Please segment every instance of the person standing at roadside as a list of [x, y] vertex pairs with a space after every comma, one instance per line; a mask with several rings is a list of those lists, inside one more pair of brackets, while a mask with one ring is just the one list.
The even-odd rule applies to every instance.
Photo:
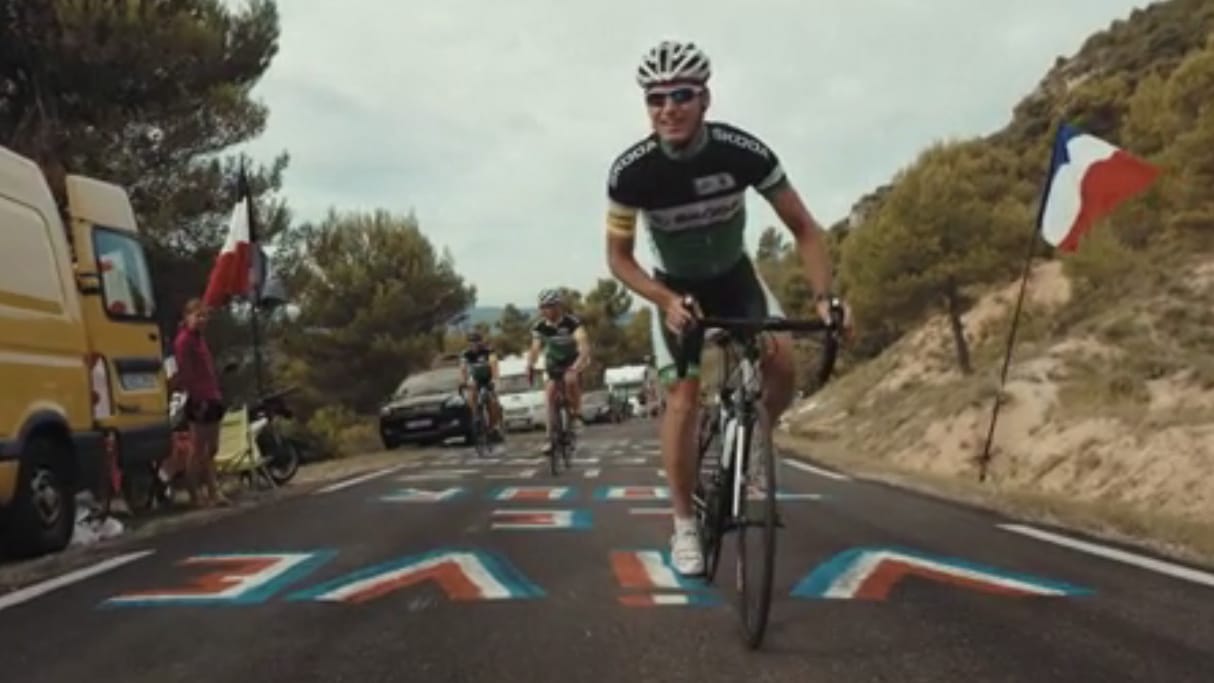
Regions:
[[220, 426], [225, 410], [212, 356], [203, 335], [209, 312], [200, 299], [194, 298], [185, 304], [182, 322], [175, 339], [174, 350], [178, 371], [177, 378], [179, 387], [187, 393], [185, 411], [192, 437], [192, 451], [186, 471], [187, 490], [192, 504], [198, 503], [198, 477], [201, 470], [209, 498], [214, 504], [227, 505], [231, 503], [219, 490], [215, 469], [214, 459], [218, 450]]

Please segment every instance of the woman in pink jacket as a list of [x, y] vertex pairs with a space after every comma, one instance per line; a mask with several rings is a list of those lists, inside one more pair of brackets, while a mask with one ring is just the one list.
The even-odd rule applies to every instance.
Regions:
[[186, 472], [187, 489], [192, 504], [197, 504], [198, 473], [201, 468], [209, 497], [214, 504], [228, 505], [230, 501], [219, 491], [213, 459], [218, 452], [219, 430], [225, 409], [212, 357], [203, 335], [208, 315], [207, 310], [199, 298], [186, 302], [182, 323], [174, 341], [174, 353], [178, 370], [176, 377], [179, 387], [187, 393], [185, 412], [192, 433], [192, 452]]

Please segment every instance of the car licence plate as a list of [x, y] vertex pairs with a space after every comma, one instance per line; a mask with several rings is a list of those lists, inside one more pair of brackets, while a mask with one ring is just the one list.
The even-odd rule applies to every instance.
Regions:
[[430, 419], [417, 419], [413, 420], [410, 420], [405, 423], [406, 428], [411, 429], [418, 428], [427, 427], [431, 426], [432, 422]]

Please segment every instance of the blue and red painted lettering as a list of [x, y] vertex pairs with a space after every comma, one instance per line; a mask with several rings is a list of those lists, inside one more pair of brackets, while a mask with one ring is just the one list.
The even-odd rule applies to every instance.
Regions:
[[852, 549], [838, 554], [816, 568], [795, 586], [792, 596], [809, 599], [840, 599], [885, 600], [901, 580], [908, 576], [916, 576], [984, 593], [1012, 596], [1065, 596], [1088, 595], [1092, 590], [1056, 581], [1015, 573], [954, 558], [934, 556], [905, 549], [875, 547]]
[[102, 607], [169, 605], [251, 604], [263, 602], [284, 586], [304, 576], [336, 554], [333, 550], [289, 553], [239, 553], [198, 555], [182, 560], [179, 565], [189, 567], [212, 567], [211, 571], [196, 577], [185, 586], [137, 591], [112, 597], [102, 603]]
[[313, 601], [355, 604], [367, 602], [406, 588], [432, 581], [440, 587], [449, 599], [457, 601], [512, 600], [543, 597], [544, 592], [504, 559], [485, 551], [444, 549], [410, 556], [371, 567], [296, 593], [287, 598], [292, 601]]

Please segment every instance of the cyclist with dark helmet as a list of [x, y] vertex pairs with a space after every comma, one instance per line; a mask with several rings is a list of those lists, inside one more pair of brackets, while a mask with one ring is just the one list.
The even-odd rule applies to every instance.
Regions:
[[465, 396], [474, 415], [478, 409], [479, 391], [482, 387], [486, 389], [489, 400], [488, 410], [490, 423], [488, 427], [492, 433], [501, 436], [501, 407], [495, 392], [495, 383], [499, 376], [497, 355], [479, 332], [473, 331], [467, 334], [468, 347], [461, 353], [462, 384], [465, 389]]

